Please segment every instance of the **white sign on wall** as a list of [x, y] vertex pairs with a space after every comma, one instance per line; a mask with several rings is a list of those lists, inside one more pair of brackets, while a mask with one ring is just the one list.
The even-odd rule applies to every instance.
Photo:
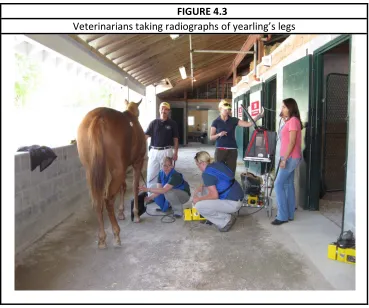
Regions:
[[257, 92], [250, 93], [250, 105], [248, 109], [248, 111], [252, 117], [254, 117], [261, 113], [261, 91], [257, 91]]
[[238, 119], [243, 120], [243, 109], [241, 105], [238, 107]]
[[250, 109], [251, 112], [250, 113], [252, 117], [257, 116], [260, 112], [260, 101], [253, 101], [255, 102], [251, 102]]

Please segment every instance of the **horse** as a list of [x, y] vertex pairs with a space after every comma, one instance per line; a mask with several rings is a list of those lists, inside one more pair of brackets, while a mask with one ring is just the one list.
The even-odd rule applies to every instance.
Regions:
[[[129, 166], [133, 166], [134, 222], [138, 223], [140, 220], [138, 213], [138, 191], [139, 179], [144, 163], [146, 152], [146, 142], [143, 130], [138, 120], [139, 114], [139, 106], [142, 100], [137, 103], [125, 101], [126, 111], [122, 112], [106, 107], [100, 107], [88, 112], [78, 127], [77, 138], [77, 147], [80, 160], [85, 169], [87, 181], [93, 206], [97, 214], [99, 224], [98, 245], [100, 249], [106, 248], [106, 234], [104, 229], [103, 214], [104, 204], [105, 204], [112, 227], [114, 238], [114, 246], [121, 246], [120, 235], [120, 228], [117, 222], [114, 210], [114, 203], [117, 193], [121, 192], [123, 196], [126, 191], [126, 171]], [[124, 219], [124, 203], [119, 204], [118, 219]]]

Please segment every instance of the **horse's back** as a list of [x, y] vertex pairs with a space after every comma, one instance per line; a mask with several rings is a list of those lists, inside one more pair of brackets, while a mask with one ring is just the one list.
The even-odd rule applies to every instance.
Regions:
[[109, 165], [120, 164], [121, 159], [126, 166], [133, 164], [137, 160], [144, 159], [146, 152], [146, 144], [144, 132], [137, 118], [128, 111], [122, 112], [106, 107], [98, 107], [88, 113], [83, 120], [79, 128], [77, 143], [80, 141], [86, 145], [86, 140], [88, 140], [88, 131], [93, 122], [97, 121], [102, 131], [102, 136], [105, 149], [110, 161]]
[[[125, 122], [124, 139], [128, 140], [129, 138], [131, 141], [131, 160], [132, 162], [143, 159], [146, 153], [146, 142], [145, 135], [138, 118], [133, 115], [128, 111], [122, 112], [126, 120]], [[129, 149], [126, 151], [129, 152]]]

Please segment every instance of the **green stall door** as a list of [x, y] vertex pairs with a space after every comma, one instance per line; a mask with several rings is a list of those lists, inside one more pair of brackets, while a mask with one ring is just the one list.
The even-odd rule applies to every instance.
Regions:
[[310, 193], [311, 182], [313, 179], [310, 179], [311, 157], [311, 153], [310, 149], [311, 145], [311, 135], [309, 131], [311, 128], [311, 123], [309, 123], [309, 109], [311, 105], [310, 100], [311, 96], [310, 89], [311, 84], [312, 62], [311, 55], [308, 55], [288, 65], [283, 68], [283, 98], [294, 98], [298, 105], [300, 113], [301, 119], [305, 127], [302, 131], [302, 141], [303, 161], [295, 172], [295, 178], [296, 198], [297, 204], [305, 209], [315, 209], [319, 200], [312, 200]]

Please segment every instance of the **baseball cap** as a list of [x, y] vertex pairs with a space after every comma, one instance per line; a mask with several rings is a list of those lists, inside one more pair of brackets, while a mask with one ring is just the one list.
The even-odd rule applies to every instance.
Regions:
[[170, 106], [170, 104], [166, 102], [163, 102], [161, 103], [159, 108], [164, 107], [168, 108], [166, 109], [171, 109]]
[[232, 109], [231, 104], [229, 103], [225, 100], [221, 100], [218, 106], [219, 110], [221, 108], [229, 109]]

